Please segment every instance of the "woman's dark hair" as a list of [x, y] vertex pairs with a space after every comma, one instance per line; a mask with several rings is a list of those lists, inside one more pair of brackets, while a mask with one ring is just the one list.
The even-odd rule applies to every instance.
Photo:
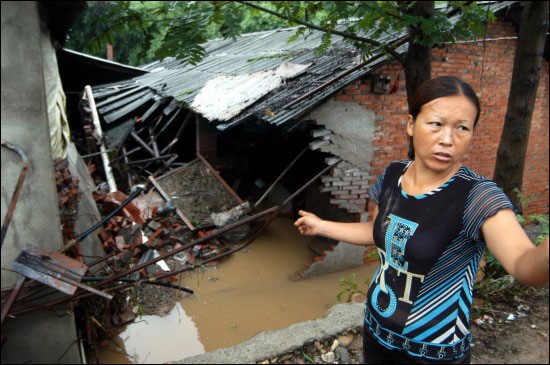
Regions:
[[[453, 76], [443, 76], [428, 80], [422, 83], [414, 93], [409, 104], [409, 113], [415, 122], [421, 110], [422, 106], [438, 98], [457, 95], [464, 95], [476, 106], [477, 112], [474, 123], [474, 129], [477, 124], [480, 114], [480, 103], [478, 98], [471, 86], [463, 80]], [[411, 136], [409, 143], [408, 157], [411, 159], [415, 159], [413, 140]]]

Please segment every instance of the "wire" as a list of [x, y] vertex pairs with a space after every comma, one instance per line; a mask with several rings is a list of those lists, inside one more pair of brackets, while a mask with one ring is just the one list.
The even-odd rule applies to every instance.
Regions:
[[487, 5], [486, 19], [485, 23], [485, 27], [483, 41], [483, 51], [482, 58], [481, 71], [480, 82], [480, 86], [479, 90], [481, 95], [483, 92], [483, 83], [484, 63], [484, 59], [486, 47], [486, 38], [488, 22], [488, 17], [489, 13], [490, 5]]

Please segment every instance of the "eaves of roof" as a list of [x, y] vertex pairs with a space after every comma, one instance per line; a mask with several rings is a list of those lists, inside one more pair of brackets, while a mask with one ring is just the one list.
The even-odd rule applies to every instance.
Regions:
[[[171, 101], [176, 102], [181, 106], [191, 107], [195, 98], [208, 81], [220, 76], [231, 76], [256, 73], [277, 68], [285, 61], [297, 64], [312, 64], [302, 72], [286, 80], [278, 87], [260, 98], [229, 120], [213, 120], [219, 130], [230, 128], [250, 118], [259, 118], [269, 123], [279, 125], [299, 118], [343, 87], [376, 68], [388, 60], [387, 56], [383, 55], [370, 63], [313, 94], [291, 107], [286, 107], [289, 102], [302, 96], [339, 74], [349, 69], [358, 63], [359, 52], [351, 45], [338, 36], [333, 36], [331, 49], [325, 54], [319, 57], [315, 51], [321, 42], [323, 33], [318, 31], [313, 31], [305, 38], [290, 43], [286, 41], [296, 32], [297, 27], [244, 34], [235, 40], [227, 39], [212, 40], [205, 44], [206, 57], [197, 65], [184, 64], [170, 57], [141, 67], [151, 73], [114, 85], [101, 85], [94, 88], [94, 93], [104, 107], [118, 100], [119, 107], [104, 110], [102, 115], [104, 119], [113, 121], [126, 116], [126, 112], [132, 104], [142, 105], [137, 95], [145, 89], [150, 93], [148, 102], [163, 100], [157, 107], [165, 107]], [[403, 38], [407, 35], [394, 32], [385, 34], [378, 38], [379, 42], [391, 43]], [[516, 0], [505, 2], [486, 2], [494, 12], [515, 4]], [[402, 54], [407, 51], [408, 45], [404, 44], [395, 51]], [[458, 20], [458, 15], [449, 20], [454, 23]], [[372, 31], [364, 36], [371, 37]]]

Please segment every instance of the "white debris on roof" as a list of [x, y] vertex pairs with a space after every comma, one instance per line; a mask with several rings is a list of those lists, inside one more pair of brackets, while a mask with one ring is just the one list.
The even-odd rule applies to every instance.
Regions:
[[192, 109], [210, 121], [215, 120], [226, 121], [237, 115], [244, 109], [272, 90], [276, 89], [285, 79], [293, 77], [297, 75], [309, 67], [312, 63], [306, 64], [298, 64], [289, 62], [285, 62], [275, 69], [248, 74], [229, 76], [219, 76], [208, 81], [196, 96], [191, 106]]

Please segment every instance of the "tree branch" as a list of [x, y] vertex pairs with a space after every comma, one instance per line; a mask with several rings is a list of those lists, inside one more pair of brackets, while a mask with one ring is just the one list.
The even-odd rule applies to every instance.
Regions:
[[405, 59], [393, 49], [384, 46], [380, 43], [374, 40], [343, 32], [335, 30], [330, 31], [325, 28], [294, 18], [285, 16], [281, 14], [271, 10], [251, 3], [247, 1], [235, 1], [241, 3], [249, 7], [254, 8], [278, 17], [301, 25], [308, 27], [308, 28], [318, 30], [327, 33], [331, 33], [349, 39], [370, 44], [379, 47], [384, 50], [390, 54], [399, 62], [403, 65], [405, 65]]
[[[403, 18], [396, 14], [394, 14], [390, 12], [383, 9], [375, 9], [370, 6], [369, 2], [362, 2], [361, 6], [362, 5], [367, 7], [370, 9], [375, 11], [379, 11], [387, 15], [403, 22], [405, 21]], [[390, 4], [390, 5], [394, 6], [391, 4]]]

